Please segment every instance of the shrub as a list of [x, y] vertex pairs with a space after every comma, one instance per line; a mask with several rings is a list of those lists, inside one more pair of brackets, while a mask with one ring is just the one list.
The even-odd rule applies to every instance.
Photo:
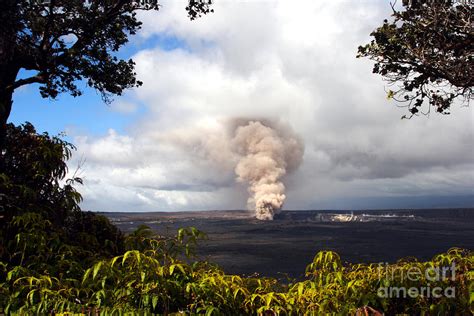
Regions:
[[[119, 254], [124, 250], [122, 233], [105, 218], [90, 212], [82, 212], [79, 206], [81, 195], [73, 188], [74, 183], [82, 183], [81, 178], [66, 179], [68, 169], [66, 162], [71, 156], [74, 146], [58, 137], [51, 137], [47, 133], [39, 134], [29, 122], [19, 126], [7, 125], [5, 149], [2, 153], [0, 180], [0, 260], [10, 264], [53, 273], [66, 262], [90, 264], [99, 258]], [[83, 271], [79, 269], [72, 269], [80, 275]], [[65, 274], [72, 273], [69, 269]]]

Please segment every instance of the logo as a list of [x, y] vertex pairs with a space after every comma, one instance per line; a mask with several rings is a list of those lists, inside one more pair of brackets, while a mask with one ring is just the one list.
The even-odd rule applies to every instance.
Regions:
[[[414, 298], [422, 296], [428, 298], [438, 298], [442, 297], [451, 298], [455, 298], [455, 287], [449, 286], [449, 281], [454, 281], [456, 276], [456, 266], [454, 262], [449, 266], [437, 266], [425, 267], [411, 266], [409, 269], [398, 266], [393, 266], [386, 263], [380, 263], [378, 267], [378, 277], [381, 285], [377, 291], [377, 295], [382, 298]], [[425, 284], [420, 287], [419, 284]]]

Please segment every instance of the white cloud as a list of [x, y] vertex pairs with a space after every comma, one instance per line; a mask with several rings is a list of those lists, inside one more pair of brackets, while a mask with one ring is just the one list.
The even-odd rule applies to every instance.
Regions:
[[138, 77], [145, 83], [126, 101], [117, 100], [117, 110], [134, 112], [138, 103], [146, 105], [147, 113], [129, 127], [127, 136], [112, 131], [100, 138], [82, 136], [75, 138], [80, 152], [77, 157], [85, 156], [84, 176], [87, 185], [82, 189], [86, 207], [97, 210], [136, 211], [243, 208], [247, 200], [245, 188], [235, 183], [229, 157], [221, 156], [226, 150], [210, 152], [205, 142], [221, 142], [219, 124], [231, 117], [269, 118], [286, 121], [303, 138], [306, 148], [303, 166], [286, 180], [289, 188], [287, 208], [316, 207], [323, 201], [349, 197], [379, 196], [472, 194], [474, 157], [473, 111], [469, 109], [454, 109], [450, 118], [434, 115], [406, 120], [399, 119], [405, 112], [386, 100], [381, 78], [372, 74], [370, 61], [355, 59], [357, 46], [369, 40], [369, 33], [391, 12], [388, 3], [373, 1], [343, 1], [324, 2], [310, 1], [215, 1], [215, 12], [196, 21], [189, 21], [184, 10], [185, 2], [164, 1], [160, 13], [143, 13], [144, 27], [141, 35], [149, 40], [156, 34], [177, 37], [188, 46], [166, 52], [158, 47], [141, 51], [133, 57], [137, 65]]
[[120, 113], [124, 113], [126, 114], [133, 113], [137, 110], [138, 106], [135, 104], [131, 102], [125, 101], [121, 99], [117, 99], [119, 100], [115, 100], [111, 106], [111, 109]]

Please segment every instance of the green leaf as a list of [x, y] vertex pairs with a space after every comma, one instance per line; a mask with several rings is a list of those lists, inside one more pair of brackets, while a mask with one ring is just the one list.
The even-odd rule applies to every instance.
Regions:
[[117, 260], [118, 260], [123, 256], [116, 256], [118, 257], [114, 257], [111, 262], [111, 266], [112, 268], [115, 264]]
[[298, 296], [301, 296], [303, 294], [304, 288], [304, 283], [300, 282], [298, 286]]
[[209, 306], [206, 310], [206, 314], [204, 315], [209, 316], [211, 316], [215, 311], [217, 314], [218, 310], [217, 308], [213, 306]]
[[153, 296], [152, 299], [152, 305], [153, 309], [156, 309], [158, 302], [158, 296]]
[[178, 264], [172, 264], [174, 265], [170, 265], [169, 270], [171, 276], [174, 272], [176, 267], [177, 268], [179, 269], [177, 270], [180, 270], [182, 274], [185, 274], [185, 270], [183, 266], [184, 265]]
[[133, 256], [135, 256], [137, 263], [140, 264], [140, 252], [136, 250], [130, 250], [132, 251], [127, 251], [124, 255], [122, 261], [122, 265], [124, 265], [128, 257]]
[[95, 280], [100, 268], [101, 268], [103, 262], [101, 261], [100, 261], [94, 266], [93, 273], [93, 280]]
[[85, 281], [89, 276], [92, 270], [90, 269], [92, 268], [90, 268], [86, 270], [84, 274], [82, 280], [83, 285]]

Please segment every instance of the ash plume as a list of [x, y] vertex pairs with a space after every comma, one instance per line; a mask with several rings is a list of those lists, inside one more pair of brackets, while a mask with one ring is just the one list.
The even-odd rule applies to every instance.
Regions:
[[254, 209], [256, 218], [262, 220], [272, 220], [282, 207], [286, 198], [283, 179], [286, 174], [296, 169], [301, 163], [304, 150], [302, 142], [289, 127], [273, 122], [261, 120], [235, 120], [232, 142], [233, 149], [239, 158], [234, 170], [237, 177], [237, 181], [247, 183], [250, 196], [247, 202], [249, 209]]

